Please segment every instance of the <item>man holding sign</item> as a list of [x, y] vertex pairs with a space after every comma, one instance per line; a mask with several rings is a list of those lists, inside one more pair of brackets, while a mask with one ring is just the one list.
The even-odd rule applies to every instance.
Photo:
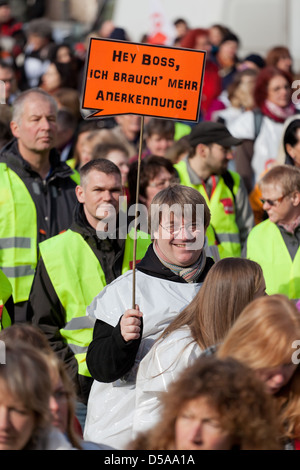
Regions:
[[184, 307], [194, 298], [213, 262], [212, 258], [206, 256], [204, 248], [206, 230], [210, 221], [210, 212], [201, 194], [194, 189], [179, 185], [172, 185], [157, 194], [153, 199], [150, 209], [150, 229], [152, 241], [144, 257], [136, 267], [136, 309], [130, 308], [131, 302], [133, 271], [129, 271], [104, 288], [87, 309], [87, 315], [96, 320], [93, 338], [87, 353], [87, 365], [94, 380], [89, 398], [85, 434], [85, 439], [104, 443], [118, 449], [124, 448], [131, 438], [131, 430], [135, 399], [135, 383], [137, 368], [139, 363], [165, 328]]
[[[100, 292], [87, 309], [87, 315], [96, 321], [93, 338], [87, 353], [87, 366], [94, 380], [88, 403], [88, 411], [84, 437], [89, 440], [105, 443], [119, 449], [124, 448], [131, 438], [132, 419], [135, 400], [135, 379], [138, 363], [151, 347], [154, 341], [179, 311], [193, 299], [213, 262], [212, 258], [206, 258], [204, 247], [206, 230], [210, 220], [210, 212], [204, 199], [196, 190], [175, 184], [158, 193], [153, 199], [150, 210], [152, 243], [137, 268], [118, 278]], [[142, 116], [141, 122], [139, 163], [141, 159], [141, 146], [144, 116], [191, 121], [198, 121], [205, 56], [206, 52], [101, 39], [91, 39], [87, 63], [82, 109], [94, 111], [91, 118], [130, 114]]]

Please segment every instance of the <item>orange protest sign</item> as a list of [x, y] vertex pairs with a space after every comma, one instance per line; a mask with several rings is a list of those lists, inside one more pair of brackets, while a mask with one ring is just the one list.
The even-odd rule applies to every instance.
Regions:
[[88, 117], [104, 117], [122, 114], [133, 114], [179, 120], [198, 121], [206, 52], [187, 49], [151, 45], [104, 39], [92, 38], [86, 63], [84, 88], [81, 108], [96, 111]]

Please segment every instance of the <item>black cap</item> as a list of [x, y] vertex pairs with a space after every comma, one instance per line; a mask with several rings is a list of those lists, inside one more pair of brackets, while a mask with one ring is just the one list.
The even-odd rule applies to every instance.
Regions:
[[194, 147], [201, 143], [207, 145], [211, 144], [216, 143], [225, 147], [229, 147], [238, 145], [242, 144], [242, 140], [233, 137], [228, 130], [224, 124], [210, 121], [203, 121], [193, 127], [189, 136], [189, 140], [190, 144]]
[[252, 62], [260, 68], [263, 68], [265, 66], [265, 62], [263, 58], [260, 55], [256, 54], [251, 54], [246, 57], [245, 58], [243, 61], [247, 61]]
[[9, 5], [9, 1], [8, 0], [4, 1], [5, 0], [0, 0], [0, 6], [2, 6]]

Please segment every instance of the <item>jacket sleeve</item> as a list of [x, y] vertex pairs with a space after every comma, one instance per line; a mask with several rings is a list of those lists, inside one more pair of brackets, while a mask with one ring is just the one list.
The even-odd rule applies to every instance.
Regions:
[[141, 341], [141, 335], [139, 339], [125, 342], [121, 334], [120, 327], [120, 322], [114, 327], [97, 318], [94, 329], [93, 339], [89, 346], [86, 359], [89, 371], [93, 378], [98, 381], [108, 383], [119, 379], [125, 375], [133, 366], [135, 362], [135, 358]]
[[248, 194], [250, 194], [253, 189], [254, 185], [254, 173], [251, 165], [254, 149], [254, 141], [249, 139], [245, 139], [242, 144], [235, 148], [235, 170], [239, 173], [243, 180]]
[[36, 271], [29, 299], [27, 317], [32, 323], [40, 328], [44, 333], [52, 349], [66, 365], [73, 379], [76, 379], [78, 370], [77, 362], [72, 351], [64, 341], [60, 333], [60, 329], [64, 327], [66, 322], [64, 309], [58, 297], [47, 272], [42, 257], [38, 262]]
[[10, 318], [12, 325], [15, 321], [15, 310], [14, 303], [12, 295], [8, 298], [8, 299], [5, 304], [5, 307]]

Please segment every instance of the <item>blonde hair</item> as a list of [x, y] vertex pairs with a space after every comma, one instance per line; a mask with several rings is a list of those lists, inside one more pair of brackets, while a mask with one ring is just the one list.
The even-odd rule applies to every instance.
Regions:
[[191, 302], [175, 319], [164, 331], [162, 338], [186, 324], [190, 327], [193, 338], [197, 342], [201, 349], [205, 349], [212, 345], [216, 344], [223, 340], [225, 336], [244, 308], [251, 302], [264, 281], [263, 273], [259, 264], [251, 260], [240, 258], [224, 258], [212, 266], [207, 275], [201, 288]]
[[[252, 301], [243, 311], [234, 324], [217, 351], [218, 358], [232, 357], [244, 363], [253, 369], [270, 368], [292, 362], [293, 342], [300, 339], [300, 314], [294, 302], [281, 294], [262, 297]], [[275, 398], [282, 413], [282, 420], [286, 427], [286, 436], [291, 437], [300, 437], [300, 370], [299, 365], [292, 378], [287, 385], [276, 394]]]
[[251, 367], [255, 369], [270, 367], [274, 367], [286, 363], [290, 363], [293, 350], [292, 345], [295, 340], [300, 339], [300, 314], [294, 302], [285, 296], [280, 294], [261, 297], [252, 301], [243, 311], [229, 332], [219, 349], [218, 354], [219, 357], [231, 356], [246, 363]]
[[294, 166], [290, 165], [276, 165], [269, 170], [260, 180], [258, 184], [260, 189], [264, 187], [269, 185], [280, 186], [282, 190], [285, 195], [289, 194], [295, 191], [300, 192], [300, 169]]

